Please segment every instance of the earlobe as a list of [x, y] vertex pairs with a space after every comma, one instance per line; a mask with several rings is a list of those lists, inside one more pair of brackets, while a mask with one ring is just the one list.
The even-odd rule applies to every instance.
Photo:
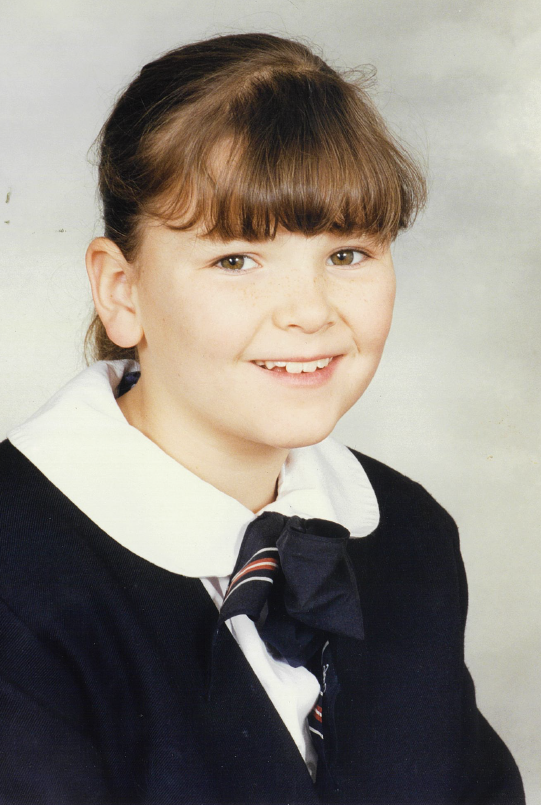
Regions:
[[118, 246], [108, 238], [100, 237], [93, 240], [88, 248], [86, 256], [86, 265], [96, 309], [111, 341], [121, 347], [130, 348], [138, 345], [143, 337], [143, 330], [139, 321], [134, 280], [134, 268], [126, 259]]

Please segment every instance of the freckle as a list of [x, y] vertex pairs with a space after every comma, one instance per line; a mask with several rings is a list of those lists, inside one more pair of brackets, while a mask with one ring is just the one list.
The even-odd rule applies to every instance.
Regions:
[[5, 220], [4, 222], [5, 224], [9, 224], [10, 222], [10, 220]]
[[7, 193], [5, 201], [6, 204], [9, 204], [11, 197], [11, 188]]
[[62, 233], [64, 233], [66, 230], [62, 228], [58, 230], [57, 231], [57, 232]]

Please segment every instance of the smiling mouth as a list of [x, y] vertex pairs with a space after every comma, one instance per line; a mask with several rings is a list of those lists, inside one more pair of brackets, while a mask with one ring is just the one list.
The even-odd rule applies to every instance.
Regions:
[[312, 373], [325, 368], [331, 363], [334, 357], [328, 357], [307, 362], [291, 361], [261, 361], [257, 360], [253, 362], [259, 366], [268, 370], [278, 372], [285, 372], [291, 374]]

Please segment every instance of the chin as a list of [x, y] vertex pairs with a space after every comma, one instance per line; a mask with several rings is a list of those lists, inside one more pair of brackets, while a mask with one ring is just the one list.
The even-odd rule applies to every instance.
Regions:
[[[354, 404], [360, 395], [355, 394], [345, 399], [334, 400], [329, 396], [323, 405], [319, 402], [317, 406], [306, 406], [292, 410], [283, 409], [279, 412], [275, 409], [263, 427], [258, 428], [258, 441], [271, 447], [283, 449], [291, 449], [318, 444], [330, 435], [341, 418]], [[259, 425], [263, 424], [260, 420]]]
[[269, 434], [265, 441], [270, 446], [282, 449], [291, 449], [309, 446], [319, 443], [332, 433], [336, 423], [334, 421], [325, 425], [318, 423], [313, 424], [304, 422], [302, 426], [297, 427], [293, 429], [285, 427], [277, 430], [273, 434]]

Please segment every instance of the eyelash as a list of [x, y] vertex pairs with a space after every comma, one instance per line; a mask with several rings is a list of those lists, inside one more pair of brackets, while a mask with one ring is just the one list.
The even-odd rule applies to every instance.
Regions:
[[[248, 255], [240, 253], [225, 256], [216, 261], [215, 266], [226, 273], [238, 274], [243, 273], [253, 268], [258, 265], [255, 260]], [[357, 266], [370, 256], [365, 250], [350, 248], [343, 248], [335, 251], [326, 259], [326, 265], [334, 265], [339, 267], [348, 266]], [[361, 257], [354, 262], [342, 264], [338, 263], [331, 263], [332, 257], [342, 253], [357, 253]], [[239, 260], [237, 259], [250, 260], [255, 264], [253, 266], [238, 268], [221, 265], [224, 261]]]
[[341, 264], [334, 263], [330, 262], [333, 256], [340, 254], [347, 253], [356, 253], [360, 255], [360, 259], [356, 260], [355, 262], [343, 264], [343, 265], [347, 266], [351, 265], [354, 266], [358, 265], [368, 258], [369, 256], [367, 252], [361, 249], [349, 248], [342, 248], [332, 253], [329, 257], [326, 262], [327, 265], [335, 265], [339, 267]]
[[[216, 266], [226, 273], [242, 273], [250, 269], [243, 268], [235, 268], [230, 266], [228, 267], [220, 264], [226, 261], [241, 259], [246, 260], [251, 260], [256, 267], [257, 264], [255, 260], [248, 255], [244, 254], [232, 254], [221, 258], [215, 263]], [[249, 268], [253, 268], [254, 266], [250, 266]]]

